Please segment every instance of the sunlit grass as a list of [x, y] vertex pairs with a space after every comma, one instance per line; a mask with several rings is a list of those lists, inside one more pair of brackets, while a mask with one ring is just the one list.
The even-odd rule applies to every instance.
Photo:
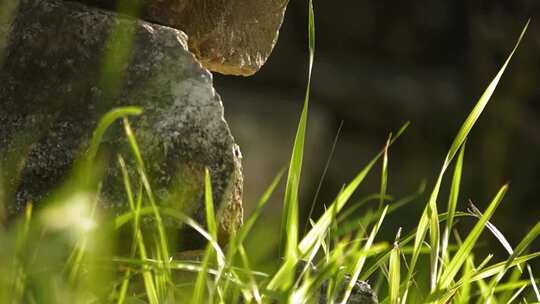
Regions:
[[[536, 277], [528, 262], [540, 256], [540, 252], [528, 252], [540, 233], [540, 223], [534, 226], [516, 247], [512, 247], [491, 219], [510, 187], [503, 185], [483, 212], [474, 208], [467, 210], [460, 200], [461, 176], [466, 169], [464, 145], [470, 132], [486, 106], [527, 28], [525, 27], [509, 57], [463, 123], [449, 149], [416, 228], [412, 231], [390, 231], [397, 236], [392, 241], [382, 240], [379, 235], [386, 227], [387, 215], [406, 205], [420, 202], [423, 187], [400, 200], [388, 193], [388, 165], [391, 149], [408, 126], [408, 123], [381, 142], [381, 149], [336, 196], [319, 218], [309, 219], [310, 226], [303, 235], [299, 230], [300, 187], [304, 145], [309, 111], [309, 96], [315, 49], [314, 7], [309, 0], [309, 69], [306, 93], [288, 171], [278, 173], [240, 229], [228, 240], [219, 240], [209, 171], [205, 169], [204, 188], [204, 203], [206, 214], [206, 228], [195, 222], [189, 215], [167, 206], [155, 198], [146, 171], [146, 165], [129, 122], [129, 116], [142, 114], [137, 107], [116, 109], [105, 116], [98, 125], [88, 150], [76, 165], [70, 181], [47, 203], [48, 207], [34, 214], [31, 203], [18, 221], [0, 232], [0, 303], [276, 303], [316, 303], [322, 296], [330, 303], [347, 303], [357, 280], [371, 280], [381, 303], [501, 303], [540, 300]], [[102, 138], [110, 125], [116, 121], [122, 121], [130, 155], [117, 155], [118, 169], [123, 177], [126, 213], [110, 218], [96, 207], [101, 188], [100, 160], [96, 156]], [[267, 203], [286, 174], [281, 224], [279, 261], [269, 252], [270, 264], [277, 265], [275, 271], [263, 271], [247, 247], [248, 241], [263, 244], [269, 240], [253, 238]], [[172, 249], [171, 232], [165, 220], [188, 225], [208, 241], [197, 258], [177, 258]], [[477, 257], [474, 250], [486, 233], [492, 233], [509, 253], [505, 260], [495, 261], [493, 256]], [[381, 168], [380, 190], [354, 202], [350, 200], [380, 161]], [[453, 164], [454, 168], [446, 210], [441, 210], [440, 194], [445, 173]], [[455, 228], [459, 218], [475, 221], [472, 230], [460, 235]], [[121, 230], [129, 230], [128, 248], [114, 248]], [[373, 208], [365, 204], [369, 201], [379, 202]], [[355, 215], [360, 208], [364, 211], [362, 216]]]

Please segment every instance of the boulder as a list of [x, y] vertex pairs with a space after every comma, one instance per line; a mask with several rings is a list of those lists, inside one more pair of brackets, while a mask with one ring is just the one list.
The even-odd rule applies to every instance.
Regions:
[[[224, 118], [222, 101], [213, 88], [211, 73], [202, 67], [187, 47], [187, 36], [179, 30], [130, 18], [76, 3], [51, 0], [22, 0], [8, 31], [8, 39], [0, 69], [0, 163], [3, 167], [2, 176], [14, 193], [6, 206], [8, 218], [21, 213], [26, 203], [32, 200], [38, 208], [51, 191], [63, 183], [75, 160], [88, 146], [89, 139], [98, 122], [104, 114], [116, 107], [134, 105], [141, 106], [145, 114], [129, 120], [139, 143], [154, 193], [161, 202], [190, 214], [200, 223], [205, 223], [203, 196], [204, 167], [208, 167], [212, 176], [213, 196], [219, 218], [221, 241], [242, 223], [242, 190], [241, 155]], [[117, 122], [108, 130], [99, 154], [107, 157], [101, 207], [115, 214], [127, 210], [126, 197], [116, 157], [118, 153], [127, 159], [133, 159], [121, 123]], [[202, 239], [194, 231], [187, 231], [182, 235], [185, 249], [200, 248]], [[17, 175], [10, 175], [6, 167], [18, 171]]]
[[268, 58], [276, 42], [283, 19], [288, 0], [251, 0], [247, 1], [229, 0], [130, 0], [74, 0], [87, 4], [111, 10], [120, 10], [129, 14], [135, 14], [145, 20], [182, 30], [188, 35], [189, 48], [206, 68], [213, 71], [226, 74], [249, 76], [258, 71]]

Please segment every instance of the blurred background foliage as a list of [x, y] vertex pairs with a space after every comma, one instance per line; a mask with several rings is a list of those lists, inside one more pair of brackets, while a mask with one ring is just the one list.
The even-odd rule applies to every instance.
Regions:
[[[342, 120], [344, 124], [315, 209], [318, 215], [346, 182], [383, 146], [389, 132], [410, 119], [412, 125], [391, 149], [389, 155], [389, 193], [398, 198], [415, 191], [424, 180], [431, 187], [453, 137], [466, 115], [503, 62], [527, 19], [532, 18], [528, 33], [468, 141], [464, 167], [463, 184], [458, 209], [465, 210], [469, 199], [483, 209], [502, 184], [510, 181], [510, 191], [493, 220], [514, 245], [540, 218], [540, 203], [537, 194], [540, 184], [540, 2], [532, 0], [458, 1], [435, 0], [410, 2], [350, 0], [346, 1], [316, 1], [317, 52], [314, 73], [301, 199], [303, 216], [306, 217], [336, 133]], [[307, 63], [306, 10], [305, 3], [291, 0], [277, 45], [267, 64], [255, 76], [248, 78], [215, 75], [215, 86], [223, 98], [228, 122], [243, 151], [245, 179], [245, 202], [248, 212], [276, 172], [288, 162], [305, 87]], [[388, 240], [400, 225], [408, 230], [415, 226], [426, 199], [427, 193], [418, 202], [393, 214], [387, 222]], [[373, 176], [360, 191], [360, 196], [376, 191], [380, 178]], [[486, 244], [490, 252], [503, 253], [503, 248], [487, 235]], [[280, 198], [278, 194], [270, 204], [279, 217]], [[265, 235], [272, 235], [273, 226], [265, 226]], [[446, 204], [447, 194], [442, 194], [439, 204]]]

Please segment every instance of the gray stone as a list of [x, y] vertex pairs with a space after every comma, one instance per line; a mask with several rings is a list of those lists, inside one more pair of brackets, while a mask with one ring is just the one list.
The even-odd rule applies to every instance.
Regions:
[[[88, 4], [108, 9], [115, 10], [119, 8], [130, 14], [137, 14], [145, 20], [182, 30], [189, 36], [188, 44], [190, 49], [207, 69], [225, 74], [240, 75], [248, 76], [258, 71], [268, 58], [276, 42], [283, 19], [288, 0], [251, 0], [247, 1], [229, 0], [143, 0], [139, 1], [105, 0], [75, 0]], [[128, 6], [124, 3], [128, 3], [132, 6], [140, 6], [138, 10]]]
[[[363, 281], [357, 281], [354, 286], [348, 299], [346, 303], [349, 304], [379, 304], [377, 296], [375, 292], [367, 282]], [[324, 283], [321, 289], [320, 294], [320, 299], [318, 304], [327, 304], [326, 295], [328, 284]], [[351, 279], [347, 277], [344, 281], [338, 294], [338, 298], [333, 300], [337, 301], [341, 300], [344, 293], [345, 289], [348, 285]]]
[[[375, 292], [367, 282], [357, 280], [346, 303], [349, 304], [379, 304], [378, 298]], [[334, 302], [342, 301], [346, 289], [350, 283], [351, 280], [350, 276], [346, 275], [345, 276], [338, 287], [335, 294]], [[313, 299], [313, 304], [328, 304], [327, 294], [329, 282], [326, 281], [322, 283], [317, 300]], [[298, 277], [304, 270], [306, 263], [307, 262], [301, 261], [296, 269]], [[310, 271], [314, 273], [318, 272], [317, 266], [310, 264]]]
[[[63, 183], [74, 161], [88, 147], [88, 141], [100, 118], [112, 108], [129, 105], [140, 105], [145, 112], [141, 117], [129, 118], [141, 148], [154, 193], [161, 201], [192, 215], [197, 221], [204, 223], [203, 185], [204, 167], [209, 167], [212, 176], [213, 196], [219, 215], [221, 240], [238, 227], [242, 220], [242, 189], [241, 156], [223, 116], [223, 107], [219, 96], [212, 87], [212, 76], [187, 49], [187, 36], [178, 30], [125, 17], [76, 3], [48, 0], [23, 0], [11, 25], [0, 73], [0, 159], [3, 165], [2, 175], [15, 194], [7, 206], [9, 218], [19, 214], [27, 201], [40, 202], [55, 188]], [[126, 211], [126, 199], [115, 155], [119, 154], [133, 160], [120, 121], [106, 133], [99, 155], [108, 156], [101, 206], [114, 213]], [[200, 240], [190, 233], [182, 234], [187, 248], [197, 248]], [[8, 175], [15, 170], [18, 175]]]

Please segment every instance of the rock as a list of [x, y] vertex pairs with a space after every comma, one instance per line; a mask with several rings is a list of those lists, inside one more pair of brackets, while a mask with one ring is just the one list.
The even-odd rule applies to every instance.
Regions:
[[[228, 0], [143, 0], [128, 2], [133, 6], [142, 1], [140, 9], [125, 9], [127, 13], [135, 14], [137, 10], [141, 19], [182, 30], [189, 36], [188, 44], [190, 49], [207, 69], [224, 74], [240, 75], [249, 76], [258, 71], [268, 58], [276, 42], [283, 19], [288, 0], [252, 0], [248, 1]], [[107, 9], [116, 10], [120, 7], [125, 7], [120, 0], [75, 0], [77, 1]]]
[[[375, 293], [367, 282], [363, 281], [357, 281], [354, 286], [348, 299], [346, 303], [349, 304], [379, 304], [378, 299]], [[320, 297], [319, 304], [327, 304], [326, 295], [328, 284], [324, 283], [321, 289], [320, 293]], [[349, 284], [350, 280], [349, 278], [345, 278], [337, 299], [333, 299], [337, 301], [341, 300], [346, 287]]]
[[[363, 281], [356, 281], [354, 286], [348, 299], [346, 303], [349, 304], [379, 304], [378, 298], [375, 292], [367, 282]], [[350, 282], [350, 276], [346, 275], [342, 281], [340, 285], [336, 291], [336, 298], [334, 298], [334, 302], [341, 301], [344, 295], [345, 291], [348, 286]], [[318, 299], [315, 299], [315, 303], [320, 304], [328, 304], [327, 295], [329, 282], [327, 281], [322, 283], [318, 297]], [[297, 277], [301, 274], [306, 264], [306, 261], [300, 261], [299, 266], [296, 270], [297, 272]], [[310, 271], [316, 273], [318, 271], [317, 267], [310, 263]]]
[[[223, 107], [219, 96], [212, 87], [212, 76], [187, 49], [187, 36], [178, 30], [129, 18], [76, 3], [48, 0], [22, 0], [10, 29], [0, 72], [0, 158], [4, 166], [18, 169], [20, 178], [8, 178], [6, 169], [1, 173], [15, 193], [7, 206], [9, 218], [22, 212], [26, 202], [33, 201], [37, 207], [52, 189], [62, 184], [75, 159], [86, 149], [90, 137], [100, 118], [112, 108], [129, 105], [140, 105], [145, 112], [142, 116], [130, 119], [143, 155], [154, 193], [161, 201], [192, 215], [199, 223], [204, 223], [203, 185], [204, 167], [209, 167], [212, 176], [213, 196], [219, 218], [221, 241], [242, 223], [242, 190], [241, 155], [223, 116]], [[114, 213], [126, 211], [126, 201], [116, 155], [132, 159], [128, 144], [120, 122], [107, 131], [100, 153], [108, 157], [101, 207]], [[186, 250], [200, 247], [201, 238], [192, 231], [181, 234]]]

